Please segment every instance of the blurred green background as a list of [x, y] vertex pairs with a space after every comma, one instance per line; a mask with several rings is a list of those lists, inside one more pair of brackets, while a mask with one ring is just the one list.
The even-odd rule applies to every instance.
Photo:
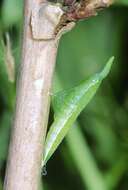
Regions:
[[[79, 22], [72, 31], [63, 36], [60, 43], [54, 80], [53, 89], [54, 92], [64, 88], [64, 89], [72, 87], [77, 84], [82, 80], [102, 69], [104, 65], [110, 56], [115, 56], [115, 61], [109, 76], [103, 83], [95, 97], [87, 107], [81, 114], [66, 138], [46, 166], [47, 175], [42, 177], [45, 190], [63, 190], [67, 189], [74, 190], [128, 190], [128, 128], [128, 0], [118, 0], [109, 9], [101, 11], [97, 17], [90, 18], [89, 20]], [[15, 104], [15, 92], [16, 82], [9, 81], [8, 64], [16, 67], [16, 80], [20, 69], [19, 65], [20, 61], [20, 57], [22, 34], [22, 25], [23, 17], [22, 10], [23, 4], [22, 0], [4, 0], [0, 2], [0, 190], [2, 190], [3, 183], [7, 158], [8, 146], [10, 135], [10, 129], [13, 119], [13, 112]], [[51, 110], [49, 124], [53, 117], [52, 108]], [[9, 63], [10, 56], [14, 56], [14, 60]], [[9, 43], [11, 43], [11, 48]]]

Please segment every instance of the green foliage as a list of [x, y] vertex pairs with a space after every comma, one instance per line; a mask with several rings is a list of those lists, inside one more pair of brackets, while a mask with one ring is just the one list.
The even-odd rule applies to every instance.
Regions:
[[117, 4], [122, 5], [126, 5], [127, 6], [128, 5], [128, 1], [126, 0], [117, 0], [117, 2], [116, 0]]
[[2, 183], [0, 179], [0, 190], [2, 190]]
[[87, 186], [89, 190], [104, 190], [108, 189], [104, 179], [100, 171], [97, 166], [96, 162], [89, 148], [85, 138], [82, 132], [81, 131], [79, 124], [76, 122], [70, 131], [67, 138], [67, 141], [69, 149], [78, 171], [80, 174], [86, 189]]
[[7, 155], [8, 146], [9, 140], [10, 129], [11, 121], [11, 113], [5, 112], [4, 111], [4, 115], [1, 117], [0, 132], [0, 148], [1, 146], [0, 155], [0, 165], [2, 165], [3, 161], [6, 159]]
[[2, 10], [2, 20], [4, 24], [5, 27], [8, 27], [14, 25], [12, 24], [17, 24], [21, 18], [22, 14], [22, 7], [23, 5], [21, 0], [4, 0]]

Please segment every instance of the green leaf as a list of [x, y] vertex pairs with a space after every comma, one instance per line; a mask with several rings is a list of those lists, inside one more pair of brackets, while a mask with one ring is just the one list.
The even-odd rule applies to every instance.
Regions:
[[53, 106], [55, 110], [55, 118], [53, 123], [48, 133], [45, 144], [44, 156], [43, 160], [42, 165], [45, 165], [46, 163], [55, 151], [63, 139], [66, 135], [72, 125], [80, 113], [90, 101], [92, 99], [100, 85], [102, 80], [107, 76], [113, 63], [114, 57], [113, 57], [111, 58], [110, 58], [107, 64], [103, 70], [100, 73], [96, 74], [88, 79], [89, 80], [84, 81], [79, 85], [67, 91], [58, 92], [54, 97], [53, 102]]
[[126, 5], [127, 7], [128, 3], [128, 0], [117, 0], [114, 2], [120, 5]]
[[5, 0], [3, 1], [2, 12], [1, 10], [2, 14], [2, 20], [5, 26], [8, 27], [11, 25], [18, 23], [21, 19], [22, 17], [23, 5], [23, 1], [21, 0]]

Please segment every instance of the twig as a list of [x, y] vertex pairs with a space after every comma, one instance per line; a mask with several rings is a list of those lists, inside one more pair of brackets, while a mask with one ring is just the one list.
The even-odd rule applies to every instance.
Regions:
[[[59, 17], [55, 17], [59, 15], [58, 13], [62, 14], [62, 11], [58, 7], [52, 6], [48, 9], [48, 3], [42, 3], [36, 0], [25, 0], [25, 18], [24, 27], [23, 48], [21, 64], [19, 81], [17, 91], [16, 109], [13, 128], [12, 133], [6, 174], [4, 186], [4, 190], [37, 190], [39, 186], [39, 182], [41, 171], [41, 161], [43, 148], [43, 144], [45, 136], [48, 117], [49, 109], [49, 93], [50, 91], [53, 73], [56, 58], [57, 48], [57, 40], [50, 38], [53, 36], [45, 36], [45, 34], [52, 34], [58, 22]], [[41, 32], [42, 36], [39, 35], [41, 31], [39, 30], [44, 30], [43, 26], [44, 22], [48, 32], [42, 33]], [[42, 8], [45, 8], [44, 12], [47, 14], [41, 14]], [[54, 14], [52, 18], [48, 19], [48, 16]]]

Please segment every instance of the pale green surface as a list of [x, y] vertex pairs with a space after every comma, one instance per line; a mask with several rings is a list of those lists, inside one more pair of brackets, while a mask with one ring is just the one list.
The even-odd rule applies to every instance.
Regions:
[[91, 77], [87, 80], [83, 82], [79, 85], [73, 88], [68, 91], [63, 91], [58, 93], [54, 98], [53, 102], [53, 106], [55, 110], [55, 119], [49, 131], [46, 139], [43, 163], [45, 165], [63, 139], [81, 111], [82, 111], [92, 98], [95, 94], [97, 90], [100, 85], [102, 80], [106, 77], [110, 70], [114, 58], [112, 57], [108, 62], [102, 72]]
[[22, 16], [23, 7], [22, 0], [4, 0], [2, 12], [2, 19], [5, 24], [5, 27], [7, 27], [13, 24], [17, 24], [21, 18]]

